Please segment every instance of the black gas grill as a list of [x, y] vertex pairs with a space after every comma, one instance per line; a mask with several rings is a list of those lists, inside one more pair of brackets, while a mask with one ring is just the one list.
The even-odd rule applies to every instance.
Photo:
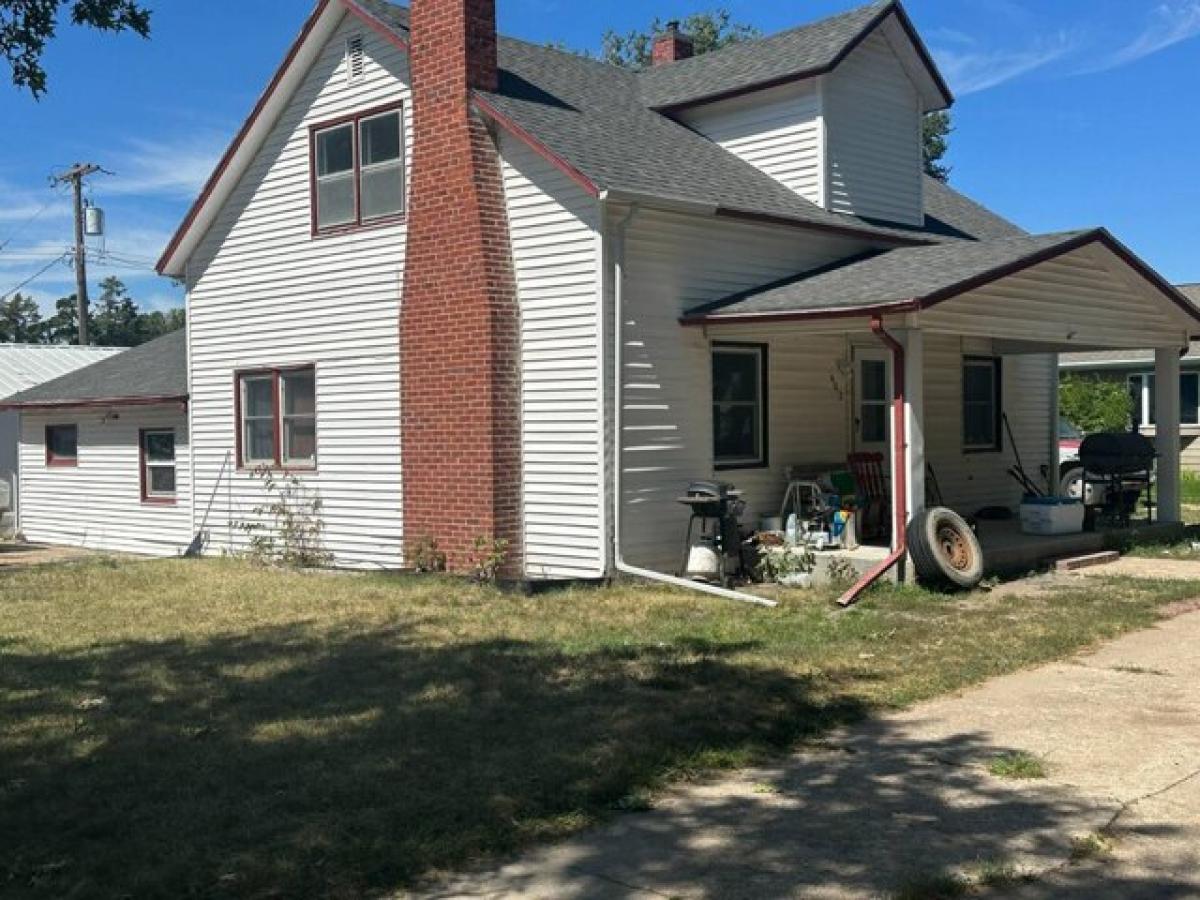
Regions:
[[732, 484], [722, 482], [701, 480], [691, 482], [678, 502], [690, 508], [691, 512], [684, 540], [682, 560], [679, 571], [680, 578], [707, 577], [708, 573], [690, 571], [689, 561], [695, 541], [712, 549], [718, 560], [717, 579], [727, 586], [732, 575], [740, 573], [740, 517], [746, 506], [740, 494]]
[[1098, 498], [1091, 506], [1109, 521], [1122, 526], [1128, 525], [1144, 493], [1148, 515], [1153, 509], [1152, 485], [1156, 451], [1153, 442], [1138, 432], [1107, 432], [1090, 435], [1083, 440], [1079, 449], [1079, 461], [1085, 472], [1083, 496]]

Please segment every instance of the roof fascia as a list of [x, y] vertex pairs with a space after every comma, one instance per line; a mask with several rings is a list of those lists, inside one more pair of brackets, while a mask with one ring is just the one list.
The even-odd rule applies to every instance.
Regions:
[[838, 68], [845, 59], [882, 24], [895, 13], [899, 25], [910, 41], [916, 54], [927, 69], [941, 99], [940, 105], [929, 106], [928, 112], [952, 106], [954, 97], [907, 13], [898, 1], [883, 8], [852, 40], [847, 43], [829, 63], [754, 83], [711, 93], [684, 101], [652, 106], [658, 112], [670, 115], [695, 107], [750, 94], [828, 74]]
[[[156, 264], [159, 275], [182, 276], [186, 260], [215, 218], [220, 207], [229, 195], [286, 106], [294, 91], [345, 13], [354, 14], [375, 30], [385, 26], [351, 0], [320, 0], [306, 21], [273, 77], [223, 155]], [[402, 40], [393, 33], [388, 39], [398, 43]]]

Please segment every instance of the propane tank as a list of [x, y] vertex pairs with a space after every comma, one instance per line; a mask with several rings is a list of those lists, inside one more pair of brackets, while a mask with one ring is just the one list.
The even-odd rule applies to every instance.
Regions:
[[85, 235], [92, 237], [100, 237], [104, 235], [104, 228], [105, 222], [103, 209], [96, 206], [88, 205], [84, 211], [84, 227]]

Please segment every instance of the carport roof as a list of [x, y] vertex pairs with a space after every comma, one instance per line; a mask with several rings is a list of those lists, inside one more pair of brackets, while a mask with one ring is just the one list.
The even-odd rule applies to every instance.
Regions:
[[682, 317], [685, 324], [813, 318], [909, 312], [919, 310], [1096, 242], [1105, 246], [1199, 323], [1200, 311], [1182, 294], [1103, 229], [1034, 235], [1016, 235], [977, 241], [955, 241], [930, 246], [908, 247], [867, 254], [693, 308]]

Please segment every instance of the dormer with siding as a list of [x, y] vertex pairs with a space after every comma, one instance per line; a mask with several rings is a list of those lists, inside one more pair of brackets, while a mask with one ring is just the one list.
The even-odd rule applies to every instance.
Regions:
[[[736, 45], [706, 56], [660, 64], [643, 73], [643, 89], [653, 105], [826, 210], [876, 220], [919, 226], [924, 222], [921, 123], [924, 113], [947, 107], [952, 100], [901, 6], [886, 1], [744, 46]], [[725, 84], [740, 77], [740, 85], [706, 93], [708, 84]], [[764, 56], [777, 62], [774, 68], [762, 62]]]

